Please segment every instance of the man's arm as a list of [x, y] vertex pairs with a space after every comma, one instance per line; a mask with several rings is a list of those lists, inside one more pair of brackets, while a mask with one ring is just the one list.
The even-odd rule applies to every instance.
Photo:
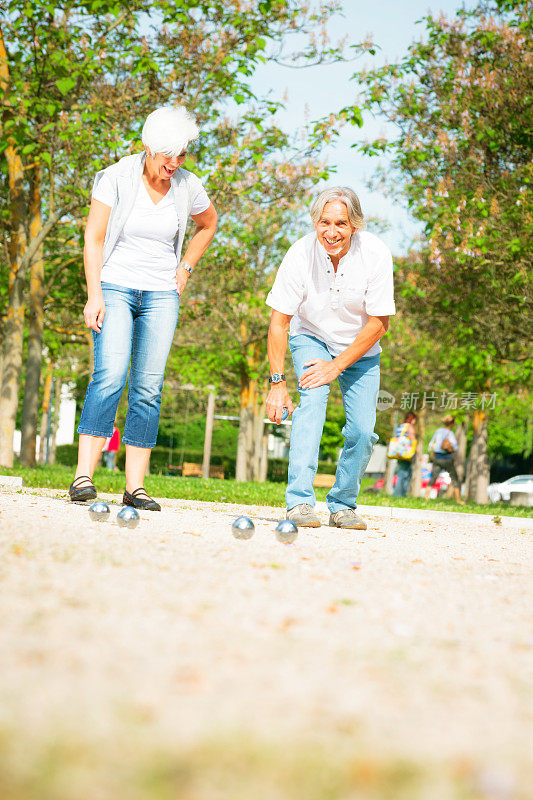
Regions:
[[331, 361], [325, 361], [321, 359], [314, 359], [307, 362], [304, 366], [309, 368], [303, 374], [299, 382], [300, 387], [304, 389], [315, 388], [332, 382], [345, 369], [360, 359], [388, 330], [389, 316], [370, 316], [366, 324], [351, 344], [338, 356]]
[[[271, 374], [278, 373], [283, 375], [287, 343], [287, 336], [292, 315], [287, 315], [273, 309], [271, 315], [267, 344], [268, 356]], [[282, 412], [285, 406], [291, 415], [294, 407], [286, 386], [286, 381], [275, 384], [272, 384], [266, 402], [266, 409], [269, 420], [278, 424], [281, 422]]]

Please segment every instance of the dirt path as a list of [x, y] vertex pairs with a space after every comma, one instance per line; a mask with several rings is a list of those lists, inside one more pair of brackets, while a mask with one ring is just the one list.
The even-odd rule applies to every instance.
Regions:
[[[272, 532], [280, 510], [166, 500], [161, 514], [144, 513], [136, 531], [118, 529], [115, 505], [108, 523], [91, 522], [86, 507], [73, 506], [53, 492], [0, 493], [1, 603], [0, 650], [0, 754], [5, 775], [0, 794], [9, 798], [89, 799], [250, 797], [247, 780], [264, 773], [262, 798], [482, 798], [501, 800], [532, 797], [533, 771], [531, 767], [533, 658], [531, 532], [486, 525], [370, 519], [367, 532], [339, 532], [327, 527], [300, 532], [294, 545], [279, 544]], [[255, 765], [228, 794], [214, 782], [203, 788], [196, 772], [212, 770], [214, 761], [197, 754], [207, 741], [223, 761], [224, 743], [242, 767], [239, 753], [272, 748], [285, 765], [288, 754], [320, 753], [326, 774], [337, 775], [338, 792], [302, 790], [304, 780], [292, 760], [284, 769], [291, 778], [270, 790], [268, 766], [258, 756]], [[200, 760], [180, 793], [165, 793], [168, 781], [140, 790], [138, 764], [153, 764], [155, 748], [171, 761], [180, 751]], [[244, 511], [254, 518], [257, 530], [250, 541], [236, 541], [229, 530], [232, 519]]]

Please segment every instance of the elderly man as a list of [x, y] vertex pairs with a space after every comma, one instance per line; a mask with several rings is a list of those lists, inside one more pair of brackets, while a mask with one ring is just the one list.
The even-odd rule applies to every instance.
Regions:
[[[338, 378], [347, 422], [343, 430], [345, 442], [337, 468], [335, 482], [327, 497], [331, 526], [365, 530], [366, 524], [356, 511], [360, 483], [377, 437], [374, 430], [379, 382], [380, 339], [388, 329], [389, 316], [394, 313], [392, 256], [388, 248], [375, 236], [363, 230], [365, 225], [359, 201], [355, 193], [347, 187], [335, 187], [322, 192], [311, 207], [311, 216], [315, 230], [294, 243], [285, 255], [266, 302], [272, 309], [268, 340], [271, 386], [266, 405], [269, 420], [280, 423], [284, 407], [293, 416], [290, 446], [288, 484], [286, 494], [287, 516], [299, 526], [319, 527], [321, 523], [314, 510], [315, 499], [313, 484], [318, 464], [319, 446], [325, 419], [330, 382]], [[284, 367], [288, 331], [290, 348], [301, 401], [295, 411], [286, 387]]]

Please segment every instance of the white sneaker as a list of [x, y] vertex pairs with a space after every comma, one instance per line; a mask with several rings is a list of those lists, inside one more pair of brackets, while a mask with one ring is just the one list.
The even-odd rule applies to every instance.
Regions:
[[314, 511], [313, 507], [308, 504], [300, 504], [287, 511], [287, 518], [291, 520], [299, 527], [310, 527], [317, 528], [321, 526], [321, 521]]
[[358, 515], [354, 509], [343, 509], [330, 515], [329, 526], [348, 529], [367, 530], [367, 525], [362, 518]]

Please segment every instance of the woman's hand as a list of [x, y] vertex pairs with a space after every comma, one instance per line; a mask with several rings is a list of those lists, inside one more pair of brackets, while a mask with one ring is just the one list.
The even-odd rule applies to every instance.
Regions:
[[105, 315], [105, 304], [102, 292], [88, 299], [84, 309], [84, 317], [86, 325], [97, 333], [100, 333]]
[[178, 266], [176, 274], [176, 282], [177, 292], [180, 297], [185, 289], [188, 280], [190, 276], [189, 272], [182, 266]]
[[267, 398], [266, 405], [267, 415], [270, 421], [279, 424], [282, 420], [283, 407], [287, 409], [290, 416], [294, 410], [294, 406], [287, 390], [285, 382], [277, 384], [272, 384]]
[[313, 359], [304, 364], [305, 368], [309, 367], [302, 375], [299, 381], [299, 387], [303, 389], [310, 389], [317, 388], [323, 385], [327, 385], [337, 378], [340, 373], [338, 369], [333, 361], [327, 361], [320, 359]]

